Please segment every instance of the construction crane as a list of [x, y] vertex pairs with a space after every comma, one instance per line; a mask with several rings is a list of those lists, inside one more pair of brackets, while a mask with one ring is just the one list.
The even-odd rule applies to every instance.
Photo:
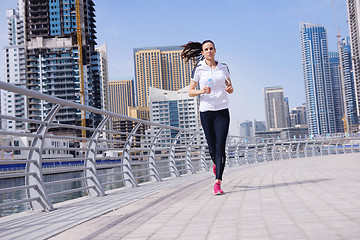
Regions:
[[[81, 19], [81, 11], [80, 0], [76, 0], [75, 4], [76, 8], [76, 20], [77, 36], [78, 56], [79, 80], [80, 78], [80, 101], [82, 105], [85, 105], [85, 95], [84, 84], [83, 63], [82, 40]], [[81, 110], [81, 125], [82, 127], [86, 127], [86, 115], [85, 110]], [[82, 137], [86, 138], [86, 130], [82, 128]]]
[[332, 5], [334, 20], [336, 25], [337, 31], [337, 43], [340, 44], [340, 36], [341, 38], [339, 26], [337, 20], [335, 9], [335, 7], [334, 0], [332, 0]]

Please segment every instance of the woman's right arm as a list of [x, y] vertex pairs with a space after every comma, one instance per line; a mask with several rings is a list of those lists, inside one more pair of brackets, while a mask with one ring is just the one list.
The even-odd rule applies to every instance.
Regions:
[[202, 89], [198, 90], [196, 88], [197, 82], [191, 80], [189, 86], [189, 91], [188, 95], [191, 97], [195, 97], [202, 94], [207, 93], [208, 95], [211, 91], [211, 88], [210, 88], [206, 86]]

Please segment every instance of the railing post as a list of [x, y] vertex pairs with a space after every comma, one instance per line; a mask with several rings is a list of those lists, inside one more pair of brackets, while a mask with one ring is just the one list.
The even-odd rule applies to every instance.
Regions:
[[322, 140], [320, 148], [320, 155], [323, 156], [323, 152], [324, 140]]
[[258, 142], [256, 141], [254, 150], [255, 160], [258, 164], [259, 163], [258, 154]]
[[90, 169], [87, 168], [84, 173], [85, 177], [92, 177], [86, 180], [87, 186], [93, 187], [87, 190], [89, 195], [94, 197], [95, 193], [98, 196], [102, 195], [102, 196], [106, 194], [101, 186], [101, 185], [96, 172], [96, 147], [101, 131], [105, 125], [109, 118], [107, 115], [100, 123], [95, 130], [92, 135], [91, 139], [88, 144], [88, 148], [92, 150], [88, 150], [85, 157], [92, 160], [86, 160], [85, 163], [85, 167], [90, 167]]
[[299, 139], [299, 142], [298, 142], [296, 150], [297, 158], [300, 158], [300, 150], [301, 142]]
[[293, 140], [289, 139], [289, 151], [288, 158], [291, 159], [292, 159], [292, 141]]
[[193, 167], [191, 159], [191, 146], [196, 135], [194, 134], [191, 138], [187, 147], [185, 160], [187, 168], [187, 172], [189, 172], [189, 171], [193, 174], [197, 173], [196, 172], [194, 168]]
[[328, 155], [331, 155], [331, 147], [332, 139], [330, 139], [328, 146]]
[[315, 139], [313, 144], [312, 145], [312, 155], [315, 156], [315, 148], [317, 140]]
[[272, 161], [276, 161], [275, 154], [276, 142], [275, 138], [273, 143], [272, 150]]
[[307, 150], [309, 139], [307, 139], [305, 145], [304, 149], [304, 153], [305, 157], [308, 157]]
[[240, 138], [237, 142], [236, 146], [235, 155], [235, 159], [238, 165], [240, 165], [240, 163], [239, 152], [241, 139]]
[[205, 144], [203, 144], [201, 145], [200, 154], [202, 168], [203, 170], [208, 171], [210, 170], [206, 162], [205, 149], [206, 149]]
[[61, 107], [60, 104], [56, 104], [48, 114], [44, 120], [46, 124], [41, 124], [38, 129], [36, 133], [37, 134], [41, 135], [41, 137], [35, 137], [31, 143], [31, 147], [35, 147], [39, 150], [30, 150], [28, 156], [28, 160], [34, 161], [26, 164], [26, 173], [33, 172], [35, 173], [35, 175], [25, 176], [25, 185], [36, 185], [35, 189], [27, 189], [26, 191], [28, 198], [38, 197], [40, 199], [36, 202], [30, 202], [30, 209], [36, 209], [53, 210], [53, 206], [49, 198], [45, 189], [43, 176], [42, 169], [42, 151], [45, 141], [45, 136], [49, 128], [50, 124]]
[[156, 167], [155, 156], [156, 144], [158, 139], [160, 135], [163, 130], [163, 128], [161, 128], [154, 137], [151, 143], [148, 159], [148, 162], [149, 172], [153, 172], [150, 177], [152, 181], [161, 181], [161, 178], [158, 172]]
[[264, 144], [262, 154], [263, 154], [264, 162], [266, 161], [267, 162], [268, 161], [267, 156], [267, 148], [268, 140], [264, 140]]
[[341, 139], [337, 140], [336, 145], [336, 155], [340, 154], [339, 153], [338, 146], [340, 140]]
[[245, 154], [244, 152], [245, 159], [248, 164], [250, 164], [249, 159], [249, 146], [247, 145], [249, 145], [246, 141], [245, 143], [246, 145], [245, 150]]
[[178, 132], [175, 138], [171, 144], [170, 150], [169, 153], [169, 165], [170, 170], [173, 169], [170, 172], [171, 176], [176, 177], [180, 177], [180, 174], [176, 166], [175, 157], [175, 146], [177, 143], [181, 135], [181, 131], [178, 131]]
[[344, 140], [343, 147], [343, 151], [345, 155], [346, 153], [346, 145], [349, 140], [350, 143], [350, 140], [348, 138]]
[[137, 123], [137, 125], [133, 128], [124, 145], [123, 150], [122, 165], [122, 169], [123, 177], [125, 181], [125, 185], [128, 187], [134, 186], [132, 187], [138, 186], [138, 185], [135, 179], [131, 168], [131, 165], [130, 160], [131, 162], [130, 154], [131, 150], [131, 146], [134, 136], [136, 133], [141, 124], [142, 123]]
[[281, 161], [282, 160], [284, 160], [283, 155], [284, 142], [282, 141], [281, 140], [280, 154]]

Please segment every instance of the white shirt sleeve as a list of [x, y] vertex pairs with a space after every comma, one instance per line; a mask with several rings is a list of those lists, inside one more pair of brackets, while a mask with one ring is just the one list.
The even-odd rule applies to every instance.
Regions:
[[192, 72], [191, 80], [195, 82], [199, 83], [200, 78], [199, 69], [199, 65], [198, 65], [196, 66], [195, 66]]
[[224, 63], [225, 67], [225, 75], [227, 79], [230, 78], [230, 74], [228, 66], [225, 64]]

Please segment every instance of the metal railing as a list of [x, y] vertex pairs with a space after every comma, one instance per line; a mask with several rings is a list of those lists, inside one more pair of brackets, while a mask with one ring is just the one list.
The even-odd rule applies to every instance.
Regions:
[[[35, 132], [26, 132], [0, 131], [2, 159], [0, 161], [0, 210], [11, 208], [53, 210], [53, 204], [65, 200], [86, 195], [95, 196], [104, 196], [109, 189], [125, 187], [135, 187], [150, 181], [161, 181], [166, 178], [173, 177], [179, 177], [186, 174], [193, 174], [200, 171], [209, 171], [212, 162], [209, 156], [205, 139], [203, 133], [159, 124], [152, 122], [141, 120], [70, 102], [9, 84], [4, 82], [0, 82], [0, 89], [22, 95], [29, 99], [35, 99], [53, 104], [53, 108], [48, 112], [43, 120], [28, 119], [4, 115], [0, 115], [1, 121], [15, 121], [28, 124], [36, 124], [37, 128]], [[226, 163], [229, 167], [237, 165], [257, 163], [293, 158], [359, 152], [358, 136], [351, 136], [323, 137], [303, 139], [273, 139], [245, 138], [237, 136], [228, 136], [226, 148]], [[57, 114], [62, 108], [84, 110], [88, 113], [102, 115], [103, 119], [98, 125], [86, 128], [69, 123], [62, 123], [56, 120]], [[122, 128], [116, 130], [109, 127], [114, 120], [120, 121]], [[79, 131], [87, 130], [87, 137], [79, 137]]]

